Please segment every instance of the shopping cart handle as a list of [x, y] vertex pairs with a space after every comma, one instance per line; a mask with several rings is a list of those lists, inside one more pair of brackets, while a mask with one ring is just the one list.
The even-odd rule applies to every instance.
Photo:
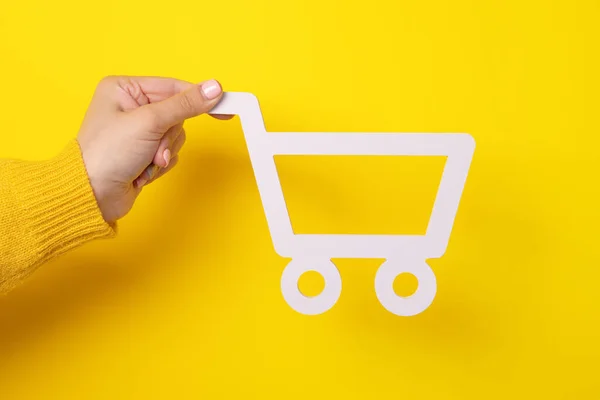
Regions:
[[238, 115], [243, 114], [249, 111], [254, 112], [259, 111], [258, 99], [252, 93], [244, 92], [225, 92], [221, 100], [208, 114], [229, 115]]

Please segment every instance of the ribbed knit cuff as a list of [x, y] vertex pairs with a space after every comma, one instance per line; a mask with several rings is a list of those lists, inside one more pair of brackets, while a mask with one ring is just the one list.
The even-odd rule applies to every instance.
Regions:
[[50, 160], [39, 162], [15, 162], [10, 165], [17, 180], [14, 194], [23, 215], [23, 219], [32, 238], [38, 264], [94, 239], [113, 237], [116, 233], [116, 227], [105, 223], [92, 190], [77, 140], [72, 140], [60, 154]]

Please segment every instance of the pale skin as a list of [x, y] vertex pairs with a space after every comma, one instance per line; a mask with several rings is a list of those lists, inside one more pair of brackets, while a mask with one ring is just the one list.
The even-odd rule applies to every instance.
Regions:
[[[105, 78], [99, 83], [90, 104], [78, 135], [83, 158], [98, 205], [106, 222], [113, 224], [129, 212], [143, 188], [168, 172], [177, 164], [178, 154], [187, 139], [183, 125], [186, 120], [208, 112], [221, 100], [223, 93], [221, 86], [216, 80], [210, 80], [197, 84], [170, 78], [122, 76]], [[219, 119], [228, 119], [233, 116], [215, 115]]]

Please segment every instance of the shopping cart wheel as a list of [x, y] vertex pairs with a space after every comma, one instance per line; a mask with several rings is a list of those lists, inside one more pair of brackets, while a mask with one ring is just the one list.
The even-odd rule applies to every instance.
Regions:
[[[300, 313], [308, 315], [315, 315], [323, 313], [330, 309], [337, 301], [341, 293], [341, 278], [338, 270], [330, 260], [316, 259], [293, 259], [286, 267], [283, 272], [281, 279], [281, 288], [283, 296], [290, 307]], [[325, 283], [325, 287], [321, 293], [313, 297], [308, 297], [301, 293], [298, 286], [298, 282], [302, 274], [309, 271], [315, 271], [323, 276]]]
[[[401, 316], [412, 316], [420, 313], [429, 307], [435, 298], [437, 285], [435, 275], [431, 269], [424, 260], [419, 260], [395, 259], [385, 261], [377, 271], [375, 279], [375, 290], [378, 299], [385, 309], [394, 314]], [[416, 291], [411, 296], [405, 297], [398, 296], [395, 292], [393, 286], [395, 278], [402, 273], [409, 273], [415, 276], [418, 281], [418, 286]]]

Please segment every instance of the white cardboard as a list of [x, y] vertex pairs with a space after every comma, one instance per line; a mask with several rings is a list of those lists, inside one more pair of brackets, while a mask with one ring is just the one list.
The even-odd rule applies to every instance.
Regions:
[[[210, 113], [239, 116], [275, 251], [281, 256], [293, 258], [282, 273], [281, 288], [284, 299], [297, 312], [309, 315], [321, 314], [335, 305], [341, 293], [341, 277], [331, 258], [386, 258], [374, 277], [376, 296], [385, 309], [399, 316], [413, 316], [427, 309], [436, 297], [436, 276], [424, 260], [431, 258], [439, 258], [445, 253], [452, 228], [475, 148], [475, 141], [471, 135], [462, 133], [332, 133], [266, 132], [258, 99], [250, 93], [226, 92], [222, 100]], [[446, 156], [447, 158], [430, 220], [425, 235], [410, 235], [294, 234], [274, 159], [274, 155], [367, 155], [390, 156]], [[298, 290], [298, 279], [306, 271], [317, 271], [325, 279], [325, 288], [318, 296], [306, 297]], [[413, 274], [418, 280], [418, 289], [409, 297], [396, 296], [393, 287], [394, 278], [403, 272]]]

